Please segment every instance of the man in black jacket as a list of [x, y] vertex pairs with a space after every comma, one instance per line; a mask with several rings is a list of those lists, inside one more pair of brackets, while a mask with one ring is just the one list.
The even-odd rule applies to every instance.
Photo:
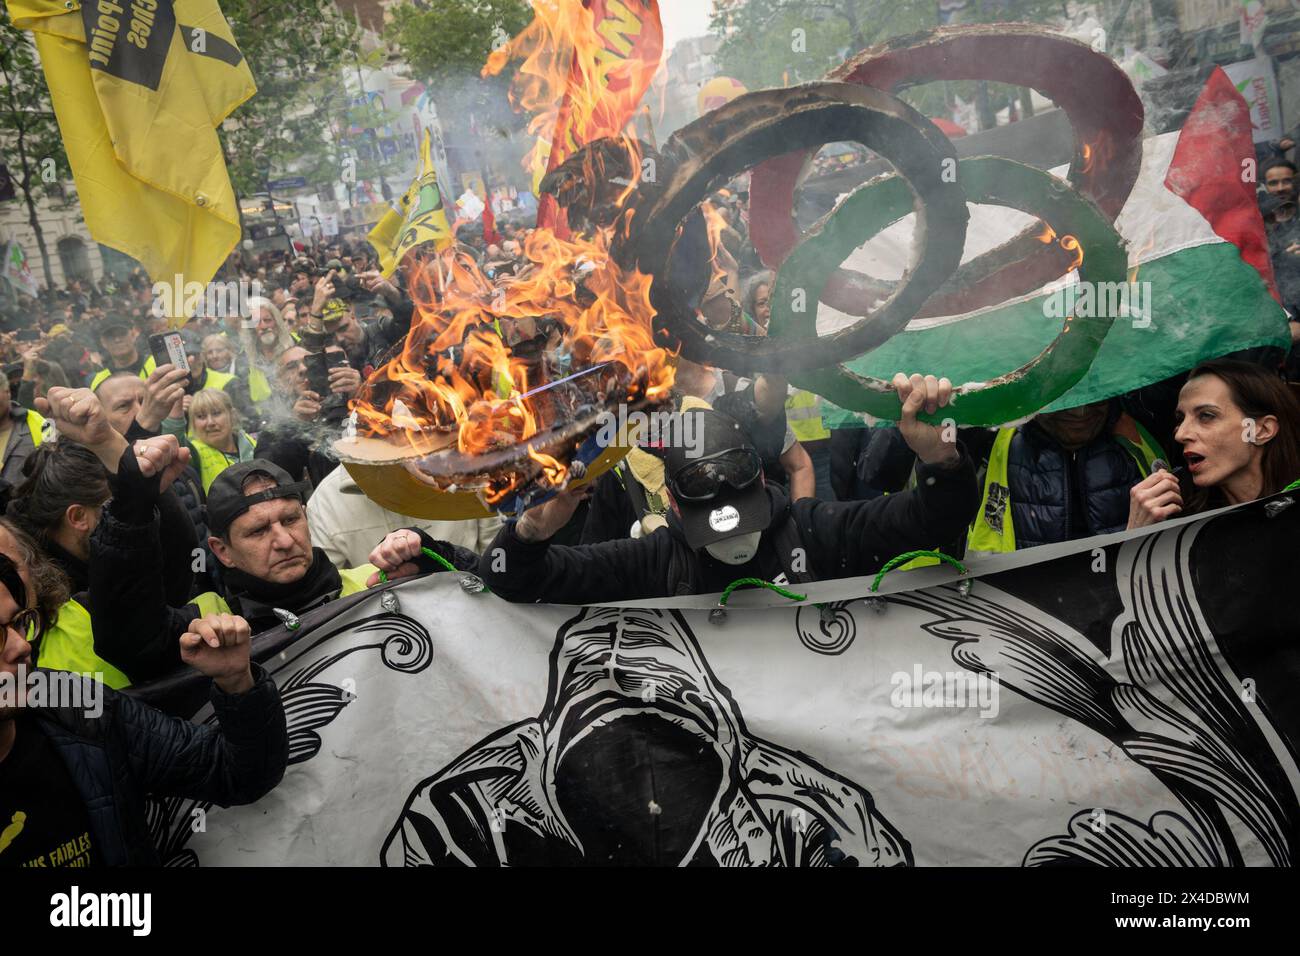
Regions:
[[158, 865], [145, 814], [145, 795], [197, 799], [225, 806], [253, 803], [278, 785], [287, 764], [288, 744], [284, 709], [276, 686], [249, 656], [249, 625], [237, 616], [215, 615], [194, 621], [179, 641], [181, 659], [213, 679], [211, 694], [217, 725], [201, 725], [175, 718], [77, 675], [31, 668], [30, 625], [39, 639], [39, 623], [33, 621], [30, 576], [8, 556], [0, 555], [0, 866]]
[[[1118, 532], [1129, 525], [1129, 490], [1151, 474], [1155, 462], [1167, 456], [1156, 439], [1135, 417], [1127, 413], [1118, 398], [1040, 415], [1024, 425], [998, 429], [962, 429], [961, 441], [981, 468], [984, 483], [980, 513], [965, 542], [952, 542], [958, 555], [964, 543], [966, 555], [1010, 551]], [[856, 467], [860, 497], [872, 497], [908, 486], [915, 459], [897, 429], [873, 429]]]
[[898, 375], [894, 383], [904, 407], [899, 427], [921, 462], [917, 490], [864, 502], [788, 501], [782, 493], [763, 485], [760, 457], [736, 422], [723, 414], [705, 409], [682, 413], [677, 439], [702, 435], [702, 442], [675, 440], [665, 451], [670, 507], [669, 525], [646, 537], [575, 548], [552, 546], [548, 540], [575, 510], [579, 495], [563, 494], [506, 525], [481, 558], [479, 573], [495, 593], [509, 601], [578, 604], [720, 592], [739, 578], [757, 578], [779, 584], [869, 574], [903, 552], [936, 547], [961, 535], [976, 513], [979, 495], [971, 462], [941, 428], [917, 421], [922, 408], [931, 415], [949, 403], [953, 386], [944, 378]]
[[[295, 630], [301, 615], [336, 599], [365, 590], [370, 579], [377, 580], [375, 567], [336, 569], [321, 548], [313, 548], [304, 504], [308, 488], [270, 461], [255, 459], [227, 467], [208, 489], [206, 511], [210, 548], [223, 565], [222, 592], [203, 592], [184, 604], [169, 604], [161, 585], [166, 563], [159, 538], [159, 487], [169, 487], [188, 462], [189, 454], [172, 435], [125, 444], [107, 424], [97, 399], [86, 390], [54, 390], [50, 392], [51, 410], [62, 433], [79, 440], [103, 459], [120, 447], [113, 497], [104, 505], [90, 543], [89, 596], [96, 654], [136, 682], [157, 678], [180, 666], [175, 640], [195, 619], [214, 613], [238, 613], [256, 633], [284, 624]], [[465, 571], [476, 566], [478, 556], [440, 541], [429, 545]]]
[[[309, 315], [309, 329], [314, 333], [320, 330], [346, 351], [349, 364], [365, 377], [369, 376], [385, 352], [408, 335], [414, 313], [414, 305], [395, 285], [377, 272], [368, 272], [351, 279], [332, 269], [317, 282]], [[351, 300], [336, 297], [336, 288], [350, 282], [353, 288], [344, 291], [352, 296], [365, 292], [383, 297], [391, 309], [391, 317], [363, 325], [357, 318]], [[308, 344], [310, 336], [306, 336], [303, 343]]]

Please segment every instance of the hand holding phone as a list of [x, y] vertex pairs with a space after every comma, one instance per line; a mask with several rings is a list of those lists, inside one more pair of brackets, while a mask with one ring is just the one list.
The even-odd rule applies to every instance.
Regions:
[[329, 375], [329, 359], [326, 353], [320, 352], [313, 352], [306, 355], [303, 360], [306, 371], [307, 383], [310, 390], [318, 395], [324, 396], [330, 394]]
[[151, 354], [155, 361], [155, 365], [159, 367], [166, 364], [172, 365], [177, 369], [188, 373], [190, 369], [182, 337], [179, 332], [156, 333], [149, 336], [149, 343]]

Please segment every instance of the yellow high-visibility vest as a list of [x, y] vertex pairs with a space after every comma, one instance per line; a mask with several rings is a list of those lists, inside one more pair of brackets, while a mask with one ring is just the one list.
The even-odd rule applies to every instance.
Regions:
[[66, 671], [97, 679], [111, 688], [119, 690], [130, 685], [131, 681], [123, 672], [95, 654], [91, 617], [87, 609], [75, 599], [71, 599], [59, 608], [57, 622], [40, 637], [37, 647], [37, 659], [40, 667]]
[[[206, 377], [203, 388], [219, 389], [224, 390], [229, 383], [235, 379], [234, 375], [209, 368], [205, 368]], [[157, 367], [155, 360], [151, 354], [147, 359], [139, 374], [140, 379], [147, 380]], [[92, 390], [96, 387], [92, 384]]]
[[[367, 590], [367, 580], [379, 570], [375, 565], [365, 564], [354, 568], [344, 568], [339, 570], [342, 586], [339, 597], [346, 597]], [[202, 616], [218, 613], [232, 613], [230, 607], [224, 598], [214, 592], [204, 592], [190, 602], [199, 607]]]
[[788, 396], [785, 405], [787, 422], [799, 442], [804, 443], [829, 439], [831, 432], [822, 424], [821, 397], [803, 390], [797, 390]]
[[[231, 465], [241, 460], [238, 451], [232, 456], [190, 435], [187, 439], [196, 455], [199, 473], [205, 495], [216, 477]], [[250, 436], [245, 436], [252, 447], [256, 448], [256, 441]], [[239, 445], [239, 435], [236, 439], [237, 449]]]
[[271, 386], [264, 373], [256, 367], [250, 367], [248, 376], [249, 396], [252, 402], [260, 403], [270, 398], [272, 394]]
[[48, 440], [55, 427], [53, 420], [47, 420], [37, 412], [33, 410], [26, 410], [26, 421], [34, 447], [40, 447], [43, 441]]
[[[1009, 486], [1009, 448], [1018, 428], [1004, 428], [999, 431], [990, 454], [980, 507], [968, 537], [966, 556], [971, 557], [983, 554], [1010, 553], [1017, 549]], [[1132, 456], [1143, 479], [1149, 476], [1155, 460], [1164, 456], [1158, 443], [1138, 422], [1124, 414], [1113, 430], [1113, 437]]]
[[[99, 680], [112, 689], [119, 690], [131, 686], [131, 681], [127, 675], [95, 653], [92, 620], [88, 611], [77, 599], [70, 599], [59, 610], [57, 622], [42, 635], [37, 645], [37, 662], [40, 667], [71, 672]], [[378, 570], [375, 566], [367, 564], [356, 568], [339, 570], [343, 585], [339, 597], [345, 597], [365, 590], [367, 579]], [[190, 602], [196, 605], [201, 617], [219, 613], [232, 613], [225, 599], [215, 592], [205, 592]]]

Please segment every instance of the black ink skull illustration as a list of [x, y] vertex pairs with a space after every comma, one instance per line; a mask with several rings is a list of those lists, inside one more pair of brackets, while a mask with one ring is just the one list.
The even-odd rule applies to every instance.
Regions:
[[909, 843], [878, 813], [867, 790], [801, 755], [757, 738], [746, 728], [736, 701], [713, 674], [685, 620], [673, 611], [586, 609], [562, 628], [552, 655], [548, 697], [541, 716], [512, 725], [475, 746], [415, 789], [381, 851], [383, 865], [607, 865], [862, 866], [911, 865]]

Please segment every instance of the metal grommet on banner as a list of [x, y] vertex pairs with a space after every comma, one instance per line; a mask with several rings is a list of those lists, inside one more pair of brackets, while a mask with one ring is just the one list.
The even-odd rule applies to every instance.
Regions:
[[711, 624], [718, 625], [722, 625], [726, 623], [728, 616], [726, 609], [720, 606], [710, 610], [709, 615], [709, 620]]
[[464, 572], [459, 575], [458, 578], [462, 590], [471, 594], [480, 594], [486, 589], [486, 585], [482, 578], [472, 573]]
[[1269, 519], [1274, 518], [1281, 514], [1294, 505], [1296, 499], [1292, 498], [1284, 498], [1279, 500], [1267, 503], [1264, 507], [1265, 514]]
[[962, 598], [969, 598], [972, 589], [973, 581], [968, 578], [961, 581], [958, 585], [958, 591]]
[[385, 612], [392, 614], [398, 614], [401, 610], [401, 606], [400, 601], [395, 592], [390, 590], [383, 593], [380, 600], [381, 606]]
[[273, 612], [276, 616], [287, 629], [291, 631], [297, 631], [301, 626], [301, 621], [299, 617], [291, 612], [280, 608], [272, 608]]
[[197, 206], [201, 207], [206, 206], [208, 199], [203, 193], [199, 193], [195, 195], [194, 201]]
[[887, 604], [884, 599], [876, 597], [863, 598], [865, 607], [873, 611], [877, 614], [881, 614], [886, 610]]

